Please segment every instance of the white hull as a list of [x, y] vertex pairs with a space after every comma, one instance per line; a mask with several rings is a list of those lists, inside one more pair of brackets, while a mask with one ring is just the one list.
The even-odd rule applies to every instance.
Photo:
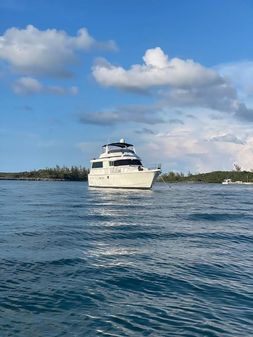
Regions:
[[248, 182], [236, 181], [234, 182], [222, 182], [222, 184], [227, 185], [253, 185], [253, 182]]
[[142, 189], [151, 189], [154, 182], [160, 173], [161, 172], [158, 168], [154, 170], [132, 171], [127, 172], [113, 173], [106, 174], [104, 173], [88, 174], [88, 183], [90, 187], [116, 188]]

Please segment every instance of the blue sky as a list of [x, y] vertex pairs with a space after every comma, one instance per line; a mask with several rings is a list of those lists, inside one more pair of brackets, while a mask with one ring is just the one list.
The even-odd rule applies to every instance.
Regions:
[[232, 169], [235, 163], [246, 169], [253, 168], [252, 154], [253, 138], [252, 132], [253, 122], [253, 56], [252, 33], [253, 2], [244, 0], [154, 1], [57, 1], [0, 0], [0, 171], [20, 171], [60, 165], [89, 165], [89, 159], [99, 154], [100, 145], [123, 137], [134, 144], [146, 164], [161, 162], [165, 170], [202, 172], [217, 169]]

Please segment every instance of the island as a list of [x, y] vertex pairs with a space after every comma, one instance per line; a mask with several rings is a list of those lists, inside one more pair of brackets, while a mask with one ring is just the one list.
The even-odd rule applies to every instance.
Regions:
[[[48, 181], [52, 180], [55, 181], [87, 181], [89, 169], [79, 166], [75, 166], [67, 167], [65, 166], [61, 167], [57, 165], [55, 168], [47, 168], [29, 171], [19, 172], [0, 172], [0, 180], [25, 180]], [[232, 181], [253, 182], [253, 172], [249, 171], [238, 171], [234, 170], [232, 171], [216, 171], [205, 173], [196, 173], [194, 174], [190, 172], [186, 174], [179, 172], [170, 172], [164, 173], [159, 177], [158, 182], [175, 183], [222, 183], [226, 179], [231, 179]]]

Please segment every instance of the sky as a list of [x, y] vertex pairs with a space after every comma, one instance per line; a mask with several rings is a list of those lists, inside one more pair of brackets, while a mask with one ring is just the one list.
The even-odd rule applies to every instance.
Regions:
[[164, 171], [176, 171], [197, 173], [215, 170], [232, 170], [235, 164], [246, 170], [253, 170], [253, 23], [253, 2], [249, 0], [130, 0], [126, 1], [108, 0], [85, 1], [81, 0], [0, 0], [0, 172], [10, 172], [30, 170], [48, 167], [81, 165], [89, 168], [89, 160], [99, 155], [102, 145], [123, 138], [134, 145], [145, 166], [161, 163]]

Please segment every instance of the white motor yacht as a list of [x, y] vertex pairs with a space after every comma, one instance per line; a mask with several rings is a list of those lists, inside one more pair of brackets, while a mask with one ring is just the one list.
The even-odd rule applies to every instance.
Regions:
[[143, 189], [151, 189], [156, 179], [161, 172], [161, 168], [159, 165], [155, 168], [152, 169], [143, 167], [140, 157], [136, 153], [132, 144], [127, 144], [123, 138], [119, 142], [107, 144], [102, 147], [103, 151], [99, 158], [91, 160], [91, 167], [90, 172], [88, 175], [88, 183], [90, 187], [126, 188]]

